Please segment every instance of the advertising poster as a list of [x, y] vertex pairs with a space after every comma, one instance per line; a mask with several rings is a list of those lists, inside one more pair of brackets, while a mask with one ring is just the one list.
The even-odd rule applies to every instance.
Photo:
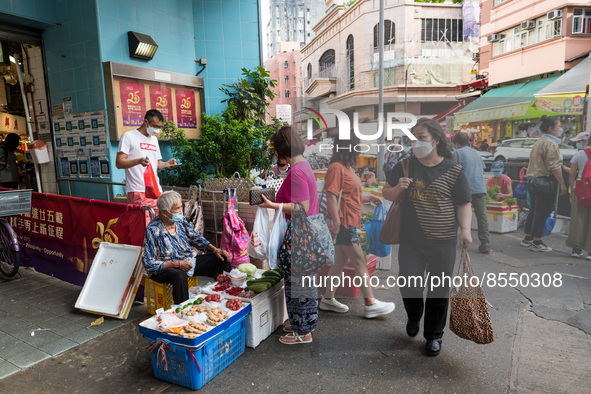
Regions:
[[89, 176], [89, 172], [87, 159], [85, 158], [80, 158], [79, 161], [79, 174], [80, 178], [88, 178]]
[[150, 96], [150, 107], [159, 111], [160, 111], [165, 119], [171, 120], [173, 119], [172, 98], [172, 94], [170, 88], [156, 86], [149, 86]]
[[70, 174], [70, 178], [77, 178], [78, 176], [78, 160], [74, 158], [75, 159], [69, 159]]
[[140, 83], [121, 81], [120, 85], [121, 105], [123, 126], [141, 126], [146, 110], [146, 105], [144, 85]]
[[99, 158], [97, 157], [91, 157], [90, 160], [90, 174], [91, 178], [100, 178], [100, 167]]
[[61, 176], [64, 178], [70, 177], [70, 170], [69, 159], [65, 157], [61, 157], [60, 160]]
[[110, 167], [109, 162], [106, 158], [102, 158], [99, 160], [100, 164], [100, 177], [103, 178], [110, 178]]
[[197, 128], [196, 110], [195, 92], [190, 90], [176, 89], [176, 106], [177, 124], [179, 128]]

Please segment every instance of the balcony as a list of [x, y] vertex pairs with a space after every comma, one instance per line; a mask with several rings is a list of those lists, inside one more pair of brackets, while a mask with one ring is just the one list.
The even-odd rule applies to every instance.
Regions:
[[309, 78], [305, 79], [304, 91], [307, 95], [313, 97], [329, 97], [334, 96], [337, 92], [337, 86], [336, 69], [335, 65], [331, 65]]

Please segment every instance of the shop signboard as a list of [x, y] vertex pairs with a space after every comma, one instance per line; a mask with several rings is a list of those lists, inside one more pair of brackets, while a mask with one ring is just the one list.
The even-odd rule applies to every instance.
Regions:
[[458, 124], [465, 125], [465, 124], [493, 120], [504, 120], [527, 115], [530, 103], [523, 103], [514, 105], [499, 107], [476, 111], [462, 112], [456, 112], [454, 121]]
[[11, 217], [10, 221], [18, 236], [21, 247], [21, 265], [34, 267], [37, 271], [47, 274], [76, 285], [83, 285], [87, 274], [100, 244], [104, 242], [142, 246], [146, 224], [145, 212], [136, 206], [80, 198], [32, 192], [31, 213]]
[[122, 81], [120, 84], [120, 95], [123, 126], [133, 126], [138, 127], [142, 125], [146, 111], [145, 92], [144, 85], [140, 83]]
[[172, 93], [170, 88], [150, 85], [149, 87], [150, 97], [150, 107], [157, 110], [161, 112], [164, 118], [168, 120], [173, 120], [172, 99]]
[[276, 117], [282, 121], [287, 123], [290, 124], [292, 123], [292, 109], [291, 105], [280, 104], [276, 104]]
[[191, 90], [180, 89], [176, 89], [176, 104], [177, 124], [179, 128], [197, 128], [195, 93]]
[[537, 96], [534, 105], [534, 107], [543, 111], [559, 114], [582, 115], [584, 107], [584, 93], [579, 94], [558, 95], [546, 96]]

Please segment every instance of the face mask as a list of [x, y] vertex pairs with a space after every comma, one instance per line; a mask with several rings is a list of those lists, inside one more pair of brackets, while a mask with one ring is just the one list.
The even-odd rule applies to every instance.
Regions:
[[412, 144], [412, 148], [415, 156], [420, 159], [429, 156], [433, 150], [433, 147], [432, 142], [420, 141], [414, 141]]
[[502, 175], [502, 171], [492, 171], [493, 175], [496, 177], [500, 177]]
[[369, 174], [369, 171], [364, 171], [364, 174], [367, 175]]
[[286, 174], [287, 173], [289, 168], [285, 170], [279, 170], [280, 174]]
[[172, 217], [170, 220], [174, 222], [181, 222], [183, 219], [183, 214], [181, 213], [174, 213], [173, 212]]
[[152, 127], [148, 125], [147, 129], [147, 133], [151, 136], [155, 136], [159, 134], [161, 130], [162, 129]]

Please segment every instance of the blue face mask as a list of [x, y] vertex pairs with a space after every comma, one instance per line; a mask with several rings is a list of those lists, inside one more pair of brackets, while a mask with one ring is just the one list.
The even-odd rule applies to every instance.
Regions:
[[182, 222], [184, 217], [182, 213], [174, 213], [173, 212], [172, 217], [170, 220], [174, 222]]
[[364, 174], [367, 175], [369, 174], [369, 171], [364, 171]]
[[493, 175], [497, 177], [500, 177], [502, 175], [502, 171], [492, 171]]

